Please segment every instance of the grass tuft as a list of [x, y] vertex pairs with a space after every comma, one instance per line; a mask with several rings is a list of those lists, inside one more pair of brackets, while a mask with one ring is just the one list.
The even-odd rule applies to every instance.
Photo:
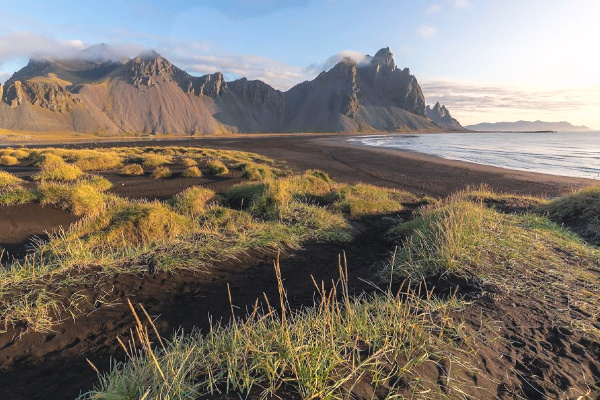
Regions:
[[16, 186], [20, 185], [24, 181], [22, 179], [8, 172], [0, 170], [0, 188], [2, 188]]
[[591, 243], [595, 245], [600, 245], [600, 186], [595, 186], [576, 191], [566, 196], [551, 201], [546, 204], [539, 207], [537, 211], [548, 216], [553, 221], [567, 225], [571, 229], [579, 234]]
[[196, 166], [190, 166], [183, 171], [181, 176], [186, 178], [201, 177], [202, 173], [200, 169]]
[[326, 200], [332, 203], [333, 209], [346, 213], [354, 217], [359, 216], [388, 213], [402, 211], [404, 202], [415, 202], [419, 200], [413, 195], [407, 192], [403, 192], [371, 185], [358, 184], [350, 186], [343, 186], [337, 189], [328, 196]]
[[209, 189], [197, 186], [193, 186], [185, 190], [174, 197], [173, 202], [174, 209], [179, 213], [194, 218], [202, 214], [206, 211], [209, 202], [215, 199], [215, 193]]
[[137, 176], [142, 175], [144, 174], [144, 170], [141, 164], [133, 163], [133, 164], [129, 164], [122, 167], [120, 171], [121, 176], [122, 175], [129, 176]]
[[93, 154], [86, 157], [80, 159], [75, 162], [75, 165], [82, 169], [84, 171], [102, 171], [118, 169], [122, 166], [122, 158], [117, 154], [113, 152], [98, 152], [97, 154]]
[[159, 166], [153, 171], [152, 176], [153, 178], [158, 179], [163, 179], [168, 178], [172, 176], [172, 173], [170, 169], [166, 166]]
[[144, 156], [143, 166], [147, 168], [157, 167], [162, 165], [169, 164], [172, 160], [173, 159], [169, 156], [162, 155], [156, 154], [149, 154]]
[[198, 165], [197, 161], [191, 158], [185, 158], [183, 159], [182, 160], [182, 165], [187, 168], [192, 167], [194, 167]]
[[207, 164], [207, 166], [210, 170], [213, 175], [225, 175], [229, 173], [229, 169], [227, 167], [222, 161], [218, 160], [210, 160]]
[[43, 154], [43, 159], [40, 165], [40, 172], [33, 177], [32, 179], [46, 181], [44, 180], [61, 181], [74, 181], [82, 177], [84, 173], [79, 167], [66, 163], [61, 157], [51, 153]]
[[19, 164], [19, 160], [15, 157], [11, 155], [3, 155], [1, 156], [0, 157], [0, 165], [9, 166], [15, 165]]

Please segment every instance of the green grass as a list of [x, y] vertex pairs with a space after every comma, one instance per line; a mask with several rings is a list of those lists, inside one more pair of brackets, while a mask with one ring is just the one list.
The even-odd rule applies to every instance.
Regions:
[[[151, 345], [147, 328], [140, 322], [126, 351], [130, 357], [129, 362], [116, 364], [109, 373], [100, 377], [100, 382], [94, 390], [84, 395], [81, 399], [179, 399], [228, 394], [233, 397], [245, 399], [251, 392], [266, 398], [292, 393], [303, 399], [353, 398], [355, 386], [361, 381], [385, 393], [387, 398], [446, 398], [441, 385], [426, 373], [427, 369], [446, 363], [454, 365], [446, 378], [447, 389], [460, 394], [461, 381], [459, 371], [470, 367], [460, 362], [455, 354], [461, 352], [456, 343], [466, 335], [464, 329], [450, 317], [453, 307], [451, 302], [425, 302], [412, 290], [396, 294], [388, 292], [351, 299], [344, 278], [334, 291], [328, 292], [318, 289], [322, 298], [313, 306], [296, 311], [290, 310], [277, 263], [276, 269], [279, 285], [281, 313], [277, 313], [268, 304], [265, 310], [257, 307], [243, 319], [236, 319], [227, 325], [215, 324], [205, 335], [197, 331], [188, 336], [177, 335], [169, 342], [160, 341], [162, 346]], [[341, 293], [339, 300], [335, 293]]]
[[52, 205], [68, 211], [77, 216], [93, 216], [101, 214], [105, 211], [106, 203], [106, 197], [102, 192], [109, 188], [103, 180], [99, 179], [95, 181], [80, 181], [73, 184], [65, 183], [47, 182], [43, 182], [38, 186], [37, 193], [38, 201], [43, 205]]
[[[583, 242], [579, 237], [541, 216], [530, 214], [504, 214], [488, 208], [482, 204], [467, 201], [458, 196], [444, 202], [438, 206], [426, 208], [419, 217], [393, 228], [388, 234], [402, 243], [393, 262], [381, 271], [380, 275], [383, 279], [392, 275], [398, 280], [408, 277], [417, 281], [429, 276], [449, 274], [500, 287], [509, 292], [518, 291], [543, 303], [552, 304], [552, 310], [567, 299], [568, 304], [577, 303], [583, 314], [572, 318], [570, 324], [600, 339], [600, 331], [593, 322], [600, 314], [600, 307], [595, 296], [600, 295], [600, 283], [597, 278], [600, 271], [600, 250]], [[557, 309], [556, 320], [564, 320]]]
[[414, 203], [418, 200], [415, 196], [407, 192], [398, 191], [364, 184], [358, 184], [356, 185], [339, 187], [326, 198], [327, 201], [331, 202], [334, 210], [338, 210], [348, 214], [354, 217], [367, 215], [382, 214], [400, 211], [403, 209], [403, 203], [408, 202]]
[[16, 176], [8, 172], [0, 170], [0, 188], [2, 188], [16, 186], [20, 185], [23, 181], [23, 180]]
[[188, 188], [174, 197], [173, 202], [174, 209], [179, 213], [194, 218], [202, 214], [206, 211], [208, 203], [215, 200], [215, 193], [209, 189], [197, 186]]
[[170, 169], [166, 166], [159, 166], [153, 171], [152, 176], [155, 179], [163, 179], [168, 178], [172, 176], [172, 173]]
[[595, 245], [600, 245], [600, 186], [595, 186], [576, 191], [566, 196], [551, 201], [546, 204], [539, 207], [537, 211], [545, 215], [554, 221], [560, 223], [565, 224], [590, 242]]
[[142, 166], [142, 165], [135, 163], [132, 164], [124, 165], [120, 172], [121, 175], [130, 176], [137, 176], [142, 175], [144, 174], [144, 170]]
[[227, 167], [222, 161], [218, 160], [210, 160], [207, 164], [207, 166], [210, 170], [213, 175], [225, 175], [229, 173], [229, 169]]
[[275, 174], [273, 172], [271, 168], [265, 165], [260, 165], [253, 162], [249, 162], [242, 165], [243, 177], [252, 180], [263, 180], [269, 178], [273, 178]]
[[85, 173], [78, 167], [74, 165], [66, 163], [61, 157], [54, 154], [48, 153], [43, 156], [43, 159], [40, 164], [40, 172], [33, 177], [33, 179], [45, 181], [47, 180], [68, 182], [69, 181], [74, 181], [82, 177]]
[[6, 186], [4, 187], [0, 187], [0, 205], [5, 206], [24, 204], [32, 202], [38, 199], [37, 198], [36, 194], [31, 191], [26, 189], [19, 186]]

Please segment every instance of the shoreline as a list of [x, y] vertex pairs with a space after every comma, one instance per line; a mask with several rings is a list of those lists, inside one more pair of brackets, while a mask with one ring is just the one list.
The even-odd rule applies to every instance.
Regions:
[[[100, 141], [96, 138], [74, 142], [70, 141], [41, 142], [22, 144], [31, 147], [62, 147], [71, 148], [158, 145], [208, 147], [253, 152], [284, 162], [294, 170], [319, 169], [325, 171], [334, 179], [342, 182], [355, 183], [360, 182], [399, 189], [436, 197], [443, 197], [468, 187], [477, 187], [483, 184], [498, 192], [551, 197], [563, 195], [575, 189], [600, 184], [597, 180], [517, 170], [443, 158], [433, 155], [406, 150], [383, 148], [349, 143], [348, 139], [366, 136], [365, 134], [336, 134], [274, 134], [234, 135], [193, 138], [147, 138]], [[16, 147], [22, 143], [10, 144]]]

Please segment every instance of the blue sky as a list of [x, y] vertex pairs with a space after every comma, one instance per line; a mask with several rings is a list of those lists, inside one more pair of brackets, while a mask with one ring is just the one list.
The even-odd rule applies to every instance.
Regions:
[[594, 0], [370, 0], [294, 0], [116, 1], [44, 1], [23, 0], [4, 4], [0, 16], [0, 82], [25, 64], [31, 53], [45, 53], [53, 57], [67, 56], [74, 50], [102, 42], [110, 44], [129, 57], [146, 48], [154, 49], [195, 76], [220, 71], [230, 80], [242, 76], [263, 80], [280, 89], [286, 89], [332, 66], [343, 51], [345, 55], [373, 54], [381, 47], [390, 46], [399, 67], [409, 67], [422, 86], [428, 103], [441, 100], [462, 123], [524, 119], [566, 120], [600, 129], [600, 57], [597, 40], [600, 35], [600, 1]]

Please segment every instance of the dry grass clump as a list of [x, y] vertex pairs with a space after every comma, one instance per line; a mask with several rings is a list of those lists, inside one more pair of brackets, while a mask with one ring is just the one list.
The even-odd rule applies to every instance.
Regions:
[[120, 199], [111, 199], [110, 208], [96, 218], [70, 232], [70, 238], [84, 238], [87, 245], [95, 249], [101, 249], [108, 250], [112, 248], [117, 249], [130, 248], [147, 245], [156, 242], [164, 241], [191, 232], [192, 224], [190, 220], [176, 213], [168, 206], [159, 202], [130, 202]]
[[157, 154], [148, 154], [143, 157], [143, 166], [147, 168], [157, 167], [160, 166], [171, 163], [172, 159], [170, 156], [161, 155]]
[[206, 211], [209, 202], [215, 199], [215, 194], [212, 190], [198, 186], [195, 186], [188, 188], [174, 197], [173, 204], [174, 209], [179, 213], [194, 218], [202, 214]]
[[155, 179], [163, 179], [168, 178], [172, 176], [172, 173], [170, 169], [166, 166], [159, 166], [153, 171], [152, 176]]
[[222, 161], [218, 160], [210, 160], [207, 164], [207, 166], [210, 170], [213, 175], [225, 175], [229, 173], [229, 169], [227, 167]]
[[524, 212], [531, 211], [547, 202], [547, 200], [541, 198], [530, 196], [501, 193], [497, 193], [491, 190], [488, 186], [484, 184], [476, 188], [467, 188], [465, 191], [458, 194], [462, 199], [470, 201], [482, 202], [485, 205], [499, 210], [503, 212], [508, 212], [512, 213], [517, 212]]
[[75, 184], [48, 182], [42, 182], [37, 189], [39, 203], [45, 205], [53, 205], [68, 211], [77, 216], [95, 216], [104, 212], [106, 207], [105, 196], [102, 192], [103, 187], [86, 181], [82, 181]]
[[19, 164], [19, 160], [15, 157], [11, 155], [3, 155], [1, 156], [0, 157], [0, 165], [9, 166], [15, 165]]
[[381, 214], [400, 211], [403, 209], [403, 202], [416, 202], [418, 199], [413, 195], [409, 193], [365, 184], [359, 184], [339, 187], [325, 199], [332, 203], [333, 210], [338, 210], [353, 216], [360, 216], [376, 214]]
[[129, 164], [122, 167], [120, 171], [121, 176], [122, 175], [131, 176], [137, 176], [142, 175], [144, 174], [144, 170], [141, 164], [133, 163], [133, 164]]
[[186, 158], [182, 159], [182, 165], [185, 167], [193, 167], [198, 165], [197, 161], [191, 158]]
[[[549, 304], [555, 302], [553, 309], [566, 300], [569, 304], [577, 304], [584, 313], [573, 317], [571, 324], [600, 338], [600, 330], [591, 322], [600, 315], [597, 299], [600, 294], [600, 250], [583, 242], [576, 236], [545, 218], [530, 214], [504, 214], [485, 207], [480, 203], [467, 202], [458, 196], [435, 207], [425, 209], [420, 217], [393, 228], [388, 234], [404, 242], [393, 263], [385, 268], [380, 276], [389, 278], [392, 267], [394, 276], [400, 279], [407, 277], [418, 280], [426, 276], [442, 274], [451, 274], [477, 280], [505, 288], [509, 291], [519, 291]], [[557, 320], [565, 321], [562, 316], [557, 315]]]
[[181, 176], [186, 178], [201, 177], [202, 173], [200, 169], [196, 166], [190, 166], [183, 171]]
[[79, 159], [74, 164], [84, 171], [103, 171], [117, 169], [122, 166], [122, 157], [114, 152], [97, 152], [97, 154], [90, 155], [83, 158]]
[[553, 221], [564, 224], [594, 245], [600, 245], [600, 186], [595, 186], [576, 191], [566, 196], [551, 201], [546, 204], [539, 207], [537, 211], [548, 216]]
[[236, 185], [229, 190], [225, 196], [226, 201], [233, 207], [237, 208], [244, 207], [250, 207], [250, 211], [262, 215], [273, 215], [277, 214], [275, 208], [288, 204], [293, 200], [305, 202], [314, 202], [330, 193], [333, 187], [333, 183], [327, 175], [320, 171], [308, 171], [301, 175], [295, 175], [290, 177], [271, 179], [266, 179], [261, 182], [249, 182]]
[[12, 151], [10, 155], [11, 155], [19, 160], [26, 159], [30, 157], [30, 151], [23, 149], [18, 149], [13, 151]]
[[24, 181], [22, 179], [8, 172], [0, 170], [0, 188], [1, 188], [20, 185]]
[[77, 166], [66, 163], [61, 157], [54, 154], [49, 153], [44, 155], [40, 165], [40, 172], [33, 177], [32, 179], [46, 181], [44, 180], [63, 181], [74, 181], [82, 177], [85, 173]]
[[[345, 278], [331, 292], [318, 288], [321, 299], [312, 306], [296, 311], [290, 310], [277, 263], [276, 274], [279, 286], [281, 312], [277, 313], [269, 304], [265, 310], [257, 307], [243, 319], [235, 319], [228, 325], [214, 324], [207, 333], [194, 332], [189, 336], [177, 335], [169, 342], [161, 341], [159, 349], [153, 348], [147, 334], [149, 328], [138, 323], [134, 340], [141, 344], [129, 343], [139, 351], [126, 351], [130, 358], [128, 363], [118, 364], [107, 374], [103, 376], [95, 389], [82, 399], [115, 398], [142, 398], [165, 399], [201, 398], [226, 394], [232, 397], [247, 398], [251, 392], [264, 397], [285, 397], [291, 392], [303, 399], [329, 399], [358, 397], [355, 388], [366, 384], [377, 393], [382, 393], [388, 398], [446, 398], [446, 391], [461, 393], [461, 386], [467, 384], [460, 376], [461, 367], [473, 370], [452, 353], [461, 353], [456, 343], [468, 336], [463, 327], [450, 317], [456, 302], [424, 302], [413, 290], [395, 294], [390, 291], [356, 298], [350, 298]], [[426, 371], [450, 364], [454, 367], [446, 372], [443, 385]]]
[[275, 177], [272, 168], [266, 165], [260, 165], [253, 162], [248, 162], [242, 165], [243, 177], [252, 180], [262, 180]]
[[292, 201], [279, 210], [279, 220], [285, 224], [295, 227], [303, 235], [308, 239], [314, 239], [322, 241], [350, 242], [354, 238], [353, 231], [351, 226], [341, 214], [334, 213], [327, 209], [319, 206], [304, 203], [297, 201]]

